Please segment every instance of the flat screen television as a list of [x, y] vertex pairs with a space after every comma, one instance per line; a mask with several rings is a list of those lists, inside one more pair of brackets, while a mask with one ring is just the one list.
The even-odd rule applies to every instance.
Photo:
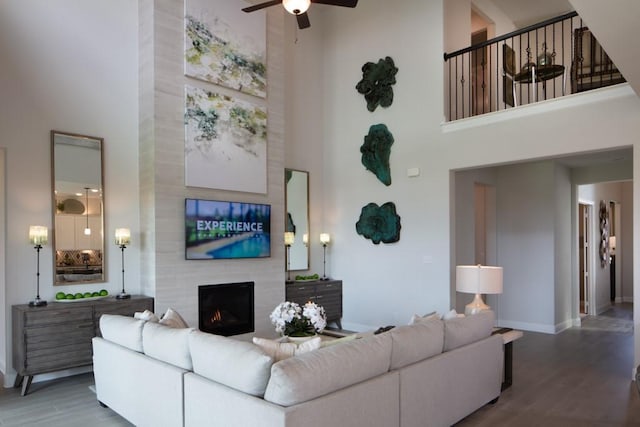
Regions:
[[270, 257], [270, 205], [249, 203], [195, 199], [186, 198], [185, 203], [185, 256], [187, 260], [254, 258]]

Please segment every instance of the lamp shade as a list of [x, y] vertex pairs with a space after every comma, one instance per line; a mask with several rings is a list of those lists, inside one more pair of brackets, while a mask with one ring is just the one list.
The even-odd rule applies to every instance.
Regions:
[[330, 243], [330, 235], [327, 233], [321, 233], [320, 236], [320, 240], [323, 245], [326, 245]]
[[36, 245], [43, 245], [47, 244], [48, 240], [48, 228], [44, 226], [29, 226], [29, 240], [31, 244]]
[[311, 1], [309, 0], [283, 0], [283, 5], [286, 10], [290, 13], [296, 15], [302, 14], [307, 11], [310, 5]]
[[115, 231], [115, 244], [120, 246], [125, 245], [125, 246], [130, 244], [131, 242], [131, 236], [130, 229], [126, 228], [117, 228]]
[[500, 294], [503, 290], [503, 267], [475, 265], [462, 265], [456, 267], [456, 288], [459, 292], [475, 294]]
[[295, 233], [291, 232], [285, 232], [284, 235], [284, 242], [286, 246], [290, 246], [294, 244], [295, 240]]

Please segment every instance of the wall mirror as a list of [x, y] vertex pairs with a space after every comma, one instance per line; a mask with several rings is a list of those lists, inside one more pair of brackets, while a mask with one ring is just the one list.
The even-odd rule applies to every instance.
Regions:
[[289, 270], [305, 270], [309, 269], [309, 173], [309, 172], [290, 169], [285, 169], [285, 207], [286, 211], [285, 220], [285, 231], [294, 233], [295, 238], [289, 252]]
[[105, 282], [104, 266], [104, 231], [103, 227], [104, 211], [103, 167], [102, 160], [103, 138], [51, 131], [52, 159], [52, 177], [53, 217], [54, 231], [52, 240], [54, 261], [54, 285], [64, 285]]

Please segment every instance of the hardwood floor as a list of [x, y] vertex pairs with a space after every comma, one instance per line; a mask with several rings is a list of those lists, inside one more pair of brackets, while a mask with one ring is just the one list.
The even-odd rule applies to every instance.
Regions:
[[[524, 337], [514, 343], [513, 386], [503, 392], [496, 405], [487, 405], [458, 423], [456, 427], [471, 426], [533, 426], [556, 427], [591, 426], [595, 427], [640, 426], [640, 394], [631, 380], [633, 364], [633, 331], [619, 332], [624, 324], [632, 321], [632, 304], [617, 304], [610, 310], [594, 319], [588, 318], [582, 323], [587, 325], [586, 329], [572, 328], [556, 335], [525, 332]], [[605, 329], [610, 325], [615, 325], [616, 332], [610, 332]]]
[[[586, 329], [574, 328], [555, 335], [526, 332], [522, 338], [514, 343], [514, 381], [512, 387], [504, 391], [496, 404], [485, 406], [460, 422], [457, 427], [482, 426], [605, 427], [640, 427], [640, 395], [631, 379], [633, 363], [633, 332], [626, 328], [631, 320], [632, 304], [617, 304], [612, 310], [588, 321]], [[99, 406], [94, 395], [88, 388], [94, 381], [90, 373], [53, 381], [33, 384], [30, 395], [21, 398], [17, 389], [0, 389], [0, 427], [17, 426], [79, 427], [128, 426], [131, 425], [112, 411]], [[611, 326], [616, 332], [606, 331]]]

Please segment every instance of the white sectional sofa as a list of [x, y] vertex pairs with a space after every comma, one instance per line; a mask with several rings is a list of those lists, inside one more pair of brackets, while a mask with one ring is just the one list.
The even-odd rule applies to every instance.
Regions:
[[340, 427], [449, 426], [500, 396], [503, 367], [503, 341], [499, 335], [491, 335], [494, 319], [493, 312], [485, 312], [478, 315], [444, 321], [433, 319], [407, 326], [397, 327], [388, 332], [330, 346], [277, 362], [252, 343], [213, 335], [190, 329], [174, 329], [161, 325], [116, 315], [103, 315], [100, 322], [102, 337], [94, 337], [94, 370], [98, 400], [137, 426], [197, 426]]

